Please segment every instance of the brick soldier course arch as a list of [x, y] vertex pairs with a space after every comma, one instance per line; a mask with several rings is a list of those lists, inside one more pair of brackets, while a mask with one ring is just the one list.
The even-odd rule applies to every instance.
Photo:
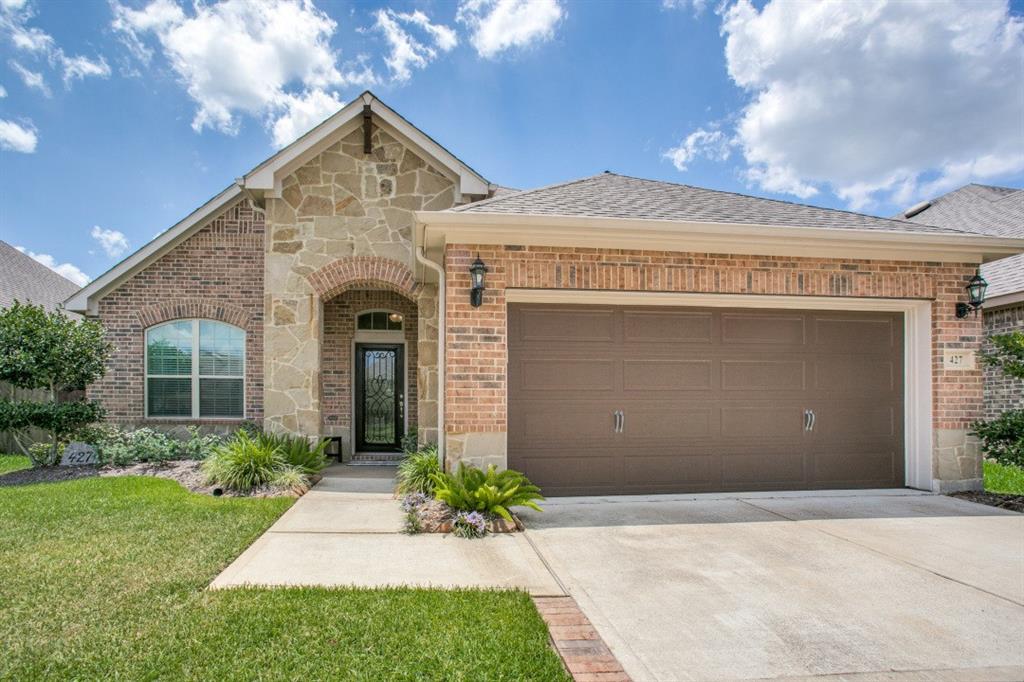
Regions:
[[233, 325], [242, 329], [248, 329], [252, 317], [249, 312], [239, 307], [220, 301], [205, 299], [172, 299], [160, 303], [142, 308], [136, 311], [136, 316], [143, 327], [148, 328], [157, 324], [177, 319], [188, 319], [197, 318], [213, 320]]
[[413, 273], [405, 264], [388, 258], [372, 256], [360, 256], [336, 260], [311, 273], [307, 278], [311, 286], [323, 302], [347, 290], [359, 288], [384, 289], [402, 294], [415, 301], [419, 295], [422, 285], [415, 281]]

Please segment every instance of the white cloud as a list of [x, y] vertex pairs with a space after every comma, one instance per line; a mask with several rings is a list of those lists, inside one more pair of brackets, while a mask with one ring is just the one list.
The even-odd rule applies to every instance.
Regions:
[[284, 147], [321, 122], [342, 107], [344, 103], [333, 94], [315, 88], [301, 96], [287, 95], [288, 103], [286, 107], [286, 113], [282, 114], [272, 125], [273, 143], [278, 147]]
[[165, 0], [154, 1], [136, 12], [115, 4], [113, 28], [124, 35], [129, 44], [148, 50], [143, 41], [149, 33], [154, 34], [167, 59], [198, 107], [191, 126], [198, 132], [208, 127], [229, 134], [237, 133], [240, 113], [266, 117], [271, 126], [277, 114], [290, 108], [294, 96], [286, 94], [285, 87], [297, 82], [305, 92], [345, 84], [345, 78], [336, 65], [336, 56], [328, 43], [336, 28], [334, 21], [307, 1], [291, 0], [272, 0], [256, 3], [245, 0], [227, 0], [211, 5], [195, 4], [193, 17], [176, 10]]
[[707, 0], [662, 0], [662, 8], [669, 10], [674, 10], [692, 8], [694, 16], [700, 16], [707, 7]]
[[70, 87], [70, 83], [74, 80], [81, 80], [89, 76], [94, 76], [104, 78], [108, 78], [111, 72], [109, 65], [101, 56], [98, 60], [92, 60], [83, 56], [70, 57], [70, 58], [62, 56], [61, 61], [63, 69], [63, 79], [66, 86]]
[[[110, 69], [103, 57], [94, 60], [84, 56], [68, 56], [51, 35], [36, 27], [28, 25], [34, 15], [32, 8], [23, 0], [0, 0], [0, 34], [5, 34], [17, 50], [45, 58], [53, 68], [60, 70], [66, 87], [70, 87], [72, 82], [90, 76], [106, 78], [110, 75]], [[13, 61], [12, 65], [29, 87], [37, 88], [48, 96], [50, 94], [41, 74], [28, 69]]]
[[1024, 19], [1012, 16], [1003, 0], [977, 0], [969, 4], [940, 0], [796, 3], [773, 0], [758, 10], [749, 0], [739, 0], [720, 9], [727, 67], [732, 80], [751, 95], [749, 103], [738, 113], [734, 136], [746, 163], [745, 178], [765, 190], [806, 198], [827, 188], [856, 209], [907, 202], [972, 181], [982, 181], [1024, 170], [1024, 128], [1021, 116], [1024, 85], [1020, 66], [1024, 57]]
[[0, 86], [0, 98], [4, 98], [7, 96], [7, 92], [5, 88], [1, 85]]
[[690, 134], [677, 146], [665, 152], [663, 156], [671, 161], [678, 171], [685, 171], [691, 161], [700, 156], [720, 161], [727, 160], [731, 153], [731, 142], [721, 130], [699, 128]]
[[25, 254], [47, 267], [73, 282], [81, 287], [86, 285], [91, 279], [81, 270], [76, 266], [70, 263], [62, 263], [58, 264], [55, 258], [48, 254], [37, 254], [28, 250], [21, 246], [15, 246], [17, 250]]
[[23, 125], [10, 120], [0, 119], [0, 149], [29, 154], [35, 151], [38, 141], [36, 130], [31, 124]]
[[97, 241], [107, 255], [112, 258], [116, 258], [127, 252], [130, 247], [129, 243], [125, 235], [120, 231], [93, 226], [90, 234], [93, 239]]
[[25, 67], [17, 61], [11, 60], [9, 65], [21, 78], [27, 88], [39, 90], [44, 96], [49, 97], [52, 95], [51, 91], [42, 73], [33, 71]]
[[[405, 81], [410, 78], [412, 68], [424, 68], [438, 56], [438, 51], [447, 52], [454, 48], [458, 42], [456, 34], [451, 28], [441, 24], [433, 24], [424, 13], [418, 10], [411, 13], [399, 13], [389, 9], [381, 9], [376, 12], [375, 29], [381, 32], [389, 46], [390, 51], [385, 61], [396, 81]], [[417, 27], [433, 44], [432, 46], [412, 35], [408, 29]]]
[[565, 17], [565, 12], [558, 0], [462, 0], [457, 11], [457, 21], [466, 25], [471, 33], [470, 41], [480, 56], [492, 59], [508, 49], [522, 48], [551, 39], [557, 25]]

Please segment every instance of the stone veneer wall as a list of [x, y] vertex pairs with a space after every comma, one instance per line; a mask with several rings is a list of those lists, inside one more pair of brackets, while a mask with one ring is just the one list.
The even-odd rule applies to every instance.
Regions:
[[356, 316], [367, 310], [387, 310], [399, 312], [404, 316], [406, 386], [405, 391], [407, 409], [406, 420], [409, 425], [418, 425], [418, 403], [417, 399], [418, 313], [416, 303], [392, 291], [368, 290], [350, 290], [324, 303], [324, 329], [322, 379], [322, 406], [324, 425], [324, 435], [342, 436], [345, 450], [350, 453], [352, 439], [353, 353]]
[[266, 357], [264, 366], [266, 428], [315, 436], [322, 431], [324, 405], [320, 372], [324, 314], [323, 302], [347, 289], [390, 289], [411, 298], [417, 302], [418, 332], [418, 402], [421, 439], [436, 439], [437, 371], [437, 312], [436, 287], [413, 283], [412, 273], [416, 268], [411, 246], [413, 211], [449, 209], [456, 202], [454, 182], [379, 127], [373, 126], [371, 154], [363, 154], [362, 130], [354, 131], [282, 180], [282, 198], [267, 200], [268, 237], [265, 264]]
[[144, 333], [146, 328], [168, 320], [199, 317], [227, 322], [246, 329], [246, 379], [245, 418], [258, 421], [263, 419], [263, 277], [264, 223], [263, 214], [244, 201], [233, 206], [155, 262], [130, 278], [98, 302], [98, 316], [115, 348], [105, 376], [87, 389], [88, 397], [103, 402], [109, 420], [122, 424], [170, 427], [176, 425], [202, 423], [210, 429], [224, 431], [237, 426], [237, 422], [214, 420], [146, 419], [144, 400]]
[[[1011, 377], [1004, 373], [1000, 368], [992, 366], [984, 366], [984, 418], [991, 419], [1010, 409], [1024, 409], [1024, 380]], [[1005, 307], [983, 311], [985, 337], [997, 334], [1003, 334], [1015, 331], [1024, 332], [1024, 302]], [[986, 341], [985, 348], [991, 350], [991, 344]]]
[[[446, 336], [446, 453], [450, 464], [465, 457], [479, 463], [505, 463], [507, 364], [505, 289], [526, 288], [901, 298], [933, 299], [933, 424], [935, 437], [934, 478], [967, 488], [980, 482], [980, 460], [976, 442], [966, 434], [970, 424], [982, 411], [982, 370], [951, 370], [943, 367], [943, 350], [981, 348], [981, 318], [955, 319], [955, 306], [976, 266], [969, 264], [782, 257], [486, 245], [448, 245], [445, 256], [447, 321]], [[469, 265], [479, 254], [489, 269], [483, 306], [473, 309], [468, 303]]]

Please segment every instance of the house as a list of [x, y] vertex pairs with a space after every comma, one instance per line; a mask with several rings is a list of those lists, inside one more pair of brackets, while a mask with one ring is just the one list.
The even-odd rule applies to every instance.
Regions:
[[[1024, 189], [1009, 188], [976, 184], [970, 184], [929, 201], [923, 202], [908, 209], [900, 217], [916, 223], [955, 228], [994, 236], [1024, 238]], [[983, 310], [984, 336], [1024, 330], [1024, 254], [982, 264], [980, 274], [988, 283], [987, 295]], [[985, 366], [984, 371], [984, 418], [993, 419], [1006, 410], [1024, 408], [1024, 385], [1020, 380], [1009, 377], [997, 367]]]
[[88, 390], [118, 422], [161, 426], [195, 423], [225, 430], [249, 419], [273, 430], [340, 439], [346, 458], [397, 449], [402, 435], [415, 426], [422, 441], [437, 441], [448, 467], [461, 460], [522, 469], [549, 494], [893, 487], [946, 490], [980, 485], [980, 456], [967, 431], [982, 409], [981, 370], [973, 360], [983, 335], [981, 319], [954, 314], [977, 264], [1023, 252], [1024, 241], [605, 173], [530, 191], [506, 192], [368, 92], [271, 157], [67, 301], [68, 307], [101, 320], [117, 348], [106, 377]]

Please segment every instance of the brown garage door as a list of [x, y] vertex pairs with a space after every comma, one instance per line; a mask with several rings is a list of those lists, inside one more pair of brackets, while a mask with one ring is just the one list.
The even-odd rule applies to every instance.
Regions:
[[903, 486], [903, 322], [899, 313], [509, 304], [509, 467], [523, 471], [549, 495], [880, 487]]

